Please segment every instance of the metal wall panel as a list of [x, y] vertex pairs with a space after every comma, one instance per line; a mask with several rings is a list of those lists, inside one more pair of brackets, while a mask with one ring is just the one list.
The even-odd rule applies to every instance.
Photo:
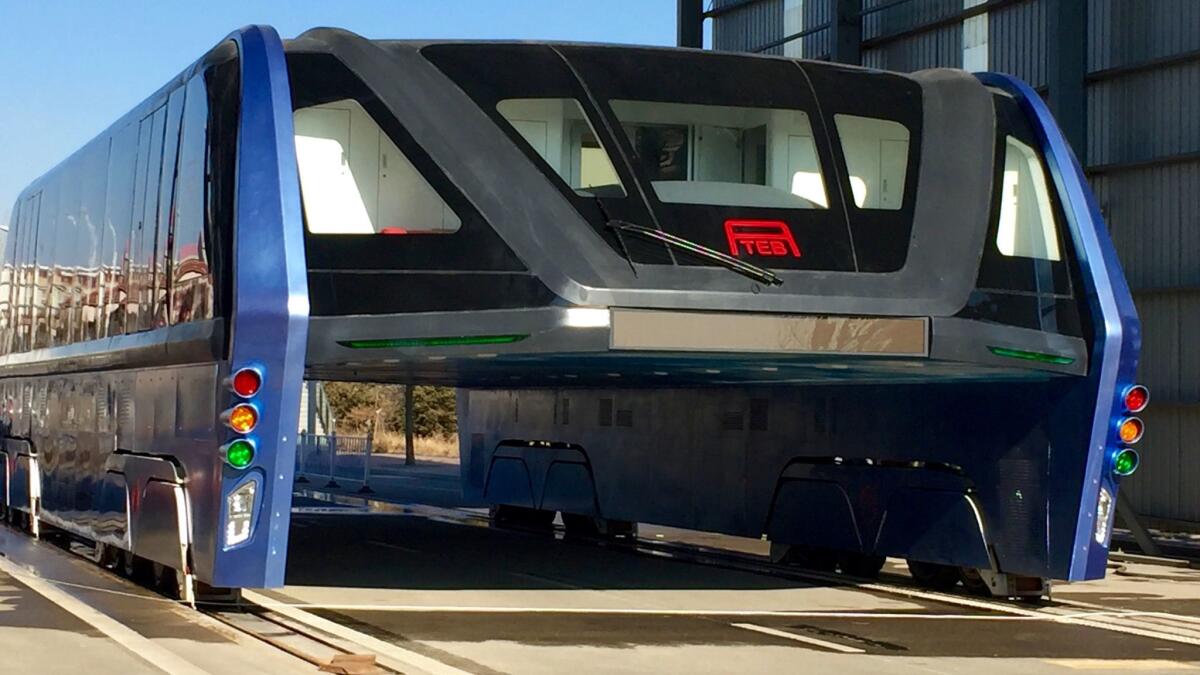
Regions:
[[[1143, 468], [1127, 483], [1136, 511], [1152, 518], [1200, 523], [1200, 492], [1194, 488], [1200, 478], [1200, 454], [1196, 453], [1200, 429], [1200, 359], [1192, 345], [1200, 340], [1200, 289], [1200, 273], [1200, 160], [1135, 167], [1111, 167], [1091, 179], [1133, 289], [1143, 324], [1142, 378], [1152, 388], [1152, 407], [1146, 412], [1147, 434], [1141, 445]], [[1200, 151], [1200, 64], [1193, 60], [1123, 72], [1111, 71], [1200, 49], [1200, 3], [1190, 0], [1089, 0], [1088, 71], [1096, 75], [1088, 87], [1088, 162], [1093, 167], [1141, 162]]]
[[[898, 4], [892, 4], [895, 0], [863, 0], [863, 40], [870, 40], [920, 27], [941, 19], [958, 14], [963, 10], [963, 0], [912, 0]], [[873, 8], [887, 6], [891, 6], [872, 12]]]
[[1134, 64], [1148, 60], [1200, 49], [1200, 3], [1193, 0], [1089, 0], [1088, 16], [1089, 30], [1089, 70], [1094, 71]]
[[[720, 15], [713, 23], [713, 44], [716, 51], [754, 51], [760, 46], [778, 39], [784, 36], [784, 0], [760, 0], [742, 5], [740, 0], [714, 0], [713, 8], [718, 10], [724, 7], [736, 7], [728, 12]], [[783, 54], [783, 47], [781, 45], [761, 52], [767, 54]]]
[[959, 68], [962, 63], [962, 26], [957, 24], [935, 30], [924, 32], [863, 51], [863, 65], [870, 67], [898, 71], [912, 71], [940, 67]]
[[1200, 405], [1175, 406], [1153, 403], [1142, 416], [1146, 422], [1146, 433], [1138, 447], [1142, 460], [1141, 467], [1135, 475], [1123, 481], [1122, 489], [1127, 490], [1136, 511], [1143, 516], [1192, 523], [1200, 523], [1200, 504], [1195, 487], [1200, 479]]
[[[818, 26], [830, 24], [834, 18], [833, 10], [834, 6], [834, 0], [803, 0], [802, 12], [803, 22], [802, 26], [795, 28], [796, 32]], [[805, 37], [802, 41], [802, 57], [810, 59], [828, 59], [832, 48], [831, 42], [832, 30], [825, 29]]]
[[1136, 290], [1200, 287], [1200, 161], [1140, 168], [1094, 175], [1091, 184], [1104, 214], [1130, 284]]
[[1145, 160], [1179, 153], [1200, 151], [1200, 75], [1200, 60], [1124, 75], [1092, 84], [1088, 90], [1089, 139], [1087, 156], [1090, 166]]
[[[960, 13], [963, 9], [962, 0], [910, 0], [910, 2], [892, 6], [863, 16], [863, 41], [882, 40], [873, 47], [865, 48], [862, 55], [863, 66], [900, 71], [912, 71], [936, 67], [962, 67], [962, 26], [958, 23], [930, 30], [924, 30], [893, 39], [888, 37], [915, 29], [940, 19]], [[864, 12], [875, 6], [887, 5], [891, 0], [864, 0]]]
[[1142, 349], [1138, 379], [1151, 389], [1155, 408], [1164, 402], [1178, 401], [1180, 395], [1179, 349], [1180, 339], [1180, 295], [1176, 293], [1135, 293], [1135, 301], [1142, 324]]
[[989, 70], [1016, 75], [1037, 89], [1046, 85], [1046, 3], [1054, 0], [1028, 0], [1014, 5], [1004, 6], [988, 13], [988, 24]]
[[[1200, 152], [1200, 60], [1188, 58], [1128, 72], [1110, 71], [1200, 50], [1200, 0], [1087, 0], [1088, 45], [1049, 43], [1047, 22], [1054, 3], [1085, 0], [1027, 0], [997, 7], [988, 13], [988, 68], [1017, 75], [1039, 89], [1047, 85], [1050, 49], [1087, 49], [1087, 71], [1093, 74], [1087, 87], [1088, 147], [1079, 153], [1095, 169], [1090, 178], [1132, 286], [1143, 323], [1141, 377], [1153, 390], [1142, 469], [1128, 484], [1136, 506], [1146, 516], [1200, 523], [1200, 452], [1200, 351], [1189, 346], [1200, 341], [1200, 160], [1153, 163], [1160, 158]], [[863, 16], [863, 65], [901, 71], [962, 64], [962, 25], [957, 23], [924, 31], [920, 26], [962, 12], [963, 0], [912, 0]], [[833, 0], [803, 0], [803, 26], [783, 26], [783, 2], [764, 0], [714, 21], [717, 49], [745, 49], [831, 20]], [[827, 58], [829, 30], [805, 38], [800, 53], [809, 58]], [[892, 0], [863, 0], [864, 9], [887, 4]], [[738, 0], [714, 0], [718, 7]], [[1147, 166], [1120, 166], [1145, 161]]]

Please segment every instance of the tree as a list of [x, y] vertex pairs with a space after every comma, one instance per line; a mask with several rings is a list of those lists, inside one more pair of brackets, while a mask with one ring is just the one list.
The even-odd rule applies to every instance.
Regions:
[[[344, 433], [366, 433], [378, 415], [381, 431], [404, 432], [403, 385], [344, 382], [325, 382], [324, 387], [335, 416], [338, 430]], [[453, 435], [457, 433], [455, 392], [453, 388], [430, 386], [414, 386], [414, 433], [418, 436]]]

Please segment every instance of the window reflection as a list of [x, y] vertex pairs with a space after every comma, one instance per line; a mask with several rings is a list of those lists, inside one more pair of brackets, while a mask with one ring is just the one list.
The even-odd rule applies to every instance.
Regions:
[[108, 137], [96, 140], [46, 178], [40, 191], [22, 198], [5, 244], [0, 277], [0, 353], [21, 352], [153, 329], [175, 323], [213, 318], [214, 310], [205, 216], [208, 106], [203, 76], [197, 76], [184, 88], [171, 93], [166, 104]]

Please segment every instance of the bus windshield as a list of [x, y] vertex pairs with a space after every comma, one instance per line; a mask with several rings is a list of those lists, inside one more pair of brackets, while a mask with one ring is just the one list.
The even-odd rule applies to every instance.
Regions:
[[[632, 149], [632, 157], [660, 202], [793, 209], [827, 208], [828, 201], [807, 114], [803, 111], [642, 101], [616, 100], [609, 102]], [[556, 99], [505, 99], [497, 107], [506, 120], [556, 172], [575, 189], [598, 195], [624, 194], [609, 153], [601, 147], [576, 101]], [[557, 147], [551, 147], [549, 129], [559, 130]]]
[[[898, 211], [906, 199], [906, 174], [910, 166], [909, 126], [889, 120], [838, 119], [836, 125], [822, 119], [813, 86], [794, 62], [717, 55], [569, 45], [474, 44], [429, 46], [421, 52], [475, 100], [562, 191], [617, 253], [639, 263], [712, 266], [713, 261], [672, 254], [665, 246], [643, 242], [625, 247], [606, 225], [615, 219], [656, 229], [771, 269], [858, 271], [851, 215], [843, 206], [894, 214], [863, 216], [863, 221], [910, 219]], [[865, 243], [867, 247], [906, 242], [906, 224]], [[844, 184], [834, 162], [845, 162]]]

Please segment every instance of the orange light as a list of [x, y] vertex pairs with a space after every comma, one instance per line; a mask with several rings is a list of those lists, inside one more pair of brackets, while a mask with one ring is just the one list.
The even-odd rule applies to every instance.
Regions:
[[239, 433], [245, 434], [250, 432], [256, 427], [258, 420], [258, 410], [252, 405], [243, 403], [235, 406], [227, 411], [224, 415], [225, 422], [230, 428]]
[[1138, 413], [1145, 409], [1149, 400], [1149, 391], [1144, 385], [1136, 385], [1129, 388], [1126, 392], [1124, 398], [1124, 404], [1127, 410], [1132, 413]]
[[1144, 431], [1143, 421], [1136, 417], [1130, 417], [1123, 420], [1120, 424], [1118, 430], [1120, 439], [1123, 443], [1132, 444], [1140, 440]]

